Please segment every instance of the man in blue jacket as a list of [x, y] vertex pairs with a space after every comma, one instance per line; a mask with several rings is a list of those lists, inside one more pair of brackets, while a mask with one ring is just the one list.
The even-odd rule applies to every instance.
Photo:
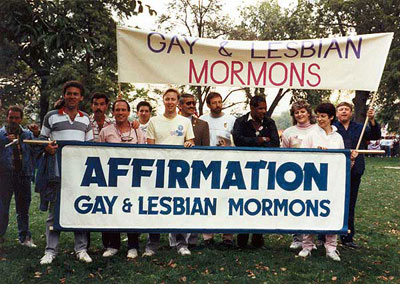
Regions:
[[7, 111], [7, 125], [0, 129], [0, 179], [1, 183], [0, 192], [0, 243], [4, 243], [4, 235], [8, 227], [9, 215], [9, 209], [12, 196], [15, 194], [16, 211], [17, 215], [18, 235], [20, 244], [29, 247], [36, 247], [31, 237], [31, 233], [29, 229], [29, 209], [31, 201], [31, 181], [33, 172], [34, 158], [34, 154], [30, 146], [23, 142], [24, 139], [34, 139], [31, 131], [23, 129], [20, 125], [23, 117], [23, 112], [21, 108], [17, 106], [10, 106]]
[[[344, 102], [338, 104], [336, 108], [338, 120], [333, 123], [337, 128], [339, 134], [343, 137], [344, 143], [346, 149], [356, 149], [362, 131], [363, 125], [355, 122], [351, 120], [353, 107], [350, 103]], [[352, 248], [359, 248], [359, 246], [354, 242], [353, 237], [355, 233], [354, 220], [355, 207], [359, 188], [361, 182], [361, 178], [365, 169], [365, 162], [364, 155], [362, 154], [355, 159], [355, 163], [351, 170], [351, 178], [350, 199], [348, 223], [349, 231], [347, 235], [341, 236], [341, 241], [343, 245]], [[373, 109], [369, 109], [367, 113], [369, 121], [369, 126], [366, 127], [359, 149], [367, 149], [367, 140], [378, 140], [381, 136], [381, 132], [379, 124], [376, 122], [374, 117], [375, 113]]]

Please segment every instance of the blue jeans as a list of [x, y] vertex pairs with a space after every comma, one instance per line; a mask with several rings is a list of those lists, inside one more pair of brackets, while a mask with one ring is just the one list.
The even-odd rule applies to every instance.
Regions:
[[11, 199], [13, 194], [15, 194], [16, 211], [17, 217], [18, 233], [19, 241], [24, 242], [27, 237], [31, 238], [31, 234], [29, 230], [29, 209], [31, 201], [31, 177], [16, 175], [0, 175], [0, 236], [3, 236], [6, 232], [8, 226], [9, 218], [9, 211]]

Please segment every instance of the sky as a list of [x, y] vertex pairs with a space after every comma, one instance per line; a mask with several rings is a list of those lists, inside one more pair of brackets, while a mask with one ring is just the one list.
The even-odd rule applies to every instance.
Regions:
[[[154, 31], [157, 31], [157, 16], [150, 16], [146, 7], [143, 13], [126, 20], [123, 20], [123, 24], [130, 26], [137, 26], [142, 29]], [[224, 5], [224, 12], [234, 19], [239, 18], [239, 13], [240, 7], [251, 4], [256, 4], [260, 0], [221, 0]], [[291, 95], [287, 93], [280, 102], [274, 112], [274, 115], [278, 115], [283, 112], [289, 110], [289, 107]], [[151, 2], [152, 9], [156, 10], [158, 15], [160, 15], [166, 11], [166, 5], [170, 0], [158, 0], [157, 3]], [[276, 93], [278, 92], [278, 89], [266, 89], [267, 97], [267, 105], [271, 105]], [[278, 0], [279, 6], [286, 8], [294, 4], [298, 1], [293, 0]], [[238, 92], [234, 95], [230, 96], [230, 102], [242, 101], [244, 99], [244, 95]], [[230, 88], [217, 88], [217, 91], [221, 93], [223, 96], [229, 92]], [[238, 105], [231, 111], [238, 112], [243, 111], [244, 104]], [[158, 112], [163, 112], [162, 108], [158, 108]], [[138, 87], [146, 87], [146, 85], [142, 85]], [[207, 113], [207, 107], [203, 110]]]

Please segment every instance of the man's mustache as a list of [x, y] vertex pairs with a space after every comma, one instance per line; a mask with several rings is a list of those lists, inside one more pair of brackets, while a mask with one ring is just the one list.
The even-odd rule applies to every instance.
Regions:
[[98, 109], [94, 112], [99, 113], [103, 113], [103, 111], [99, 109]]

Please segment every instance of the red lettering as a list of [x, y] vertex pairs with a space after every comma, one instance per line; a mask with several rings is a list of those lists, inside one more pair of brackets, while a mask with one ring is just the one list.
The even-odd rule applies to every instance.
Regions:
[[[284, 84], [287, 80], [288, 74], [288, 70], [286, 66], [282, 63], [281, 62], [277, 62], [273, 64], [272, 64], [269, 71], [269, 80], [272, 84], [272, 85], [276, 86], [280, 86]], [[283, 80], [280, 82], [275, 82], [272, 78], [273, 73], [273, 69], [275, 66], [279, 66], [283, 67], [284, 73], [285, 73], [284, 76]]]
[[[210, 70], [210, 77], [213, 82], [218, 84], [222, 84], [226, 82], [228, 80], [229, 74], [229, 67], [227, 63], [223, 61], [219, 60], [218, 60], [211, 65]], [[225, 68], [225, 78], [223, 80], [219, 81], [215, 78], [214, 73], [214, 69], [217, 64], [222, 64]]]
[[[242, 85], [245, 85], [245, 83], [239, 75], [238, 73], [239, 73], [243, 70], [243, 66], [242, 62], [238, 61], [232, 61], [231, 70], [231, 84], [234, 84], [234, 77], [235, 77], [239, 80]], [[239, 69], [235, 69], [235, 65], [239, 65]]]
[[208, 72], [208, 60], [205, 60], [201, 69], [200, 76], [197, 75], [196, 69], [194, 63], [192, 59], [190, 59], [189, 66], [189, 83], [191, 83], [193, 82], [192, 78], [192, 74], [194, 75], [196, 82], [196, 83], [200, 83], [202, 79], [202, 78], [204, 74], [204, 84], [207, 84]]
[[308, 85], [312, 86], [310, 87], [315, 87], [319, 85], [321, 81], [321, 78], [318, 73], [316, 73], [312, 72], [311, 68], [315, 66], [319, 71], [320, 67], [318, 64], [314, 63], [312, 64], [308, 67], [308, 72], [312, 75], [314, 75], [317, 79], [317, 83], [315, 84], [313, 84], [309, 81], [311, 80], [307, 80]]
[[302, 63], [301, 70], [301, 77], [299, 74], [297, 68], [296, 70], [296, 65], [293, 63], [291, 63], [290, 68], [290, 86], [293, 86], [293, 81], [294, 73], [296, 76], [298, 81], [303, 88], [304, 84], [304, 79], [305, 67], [305, 63]]
[[252, 76], [253, 81], [254, 81], [256, 86], [258, 86], [261, 79], [261, 76], [263, 76], [263, 86], [267, 85], [266, 84], [266, 72], [267, 62], [263, 62], [263, 64], [257, 78], [255, 78], [255, 73], [253, 67], [252, 62], [248, 62], [248, 80], [247, 85], [251, 85], [251, 83], [250, 81]]

